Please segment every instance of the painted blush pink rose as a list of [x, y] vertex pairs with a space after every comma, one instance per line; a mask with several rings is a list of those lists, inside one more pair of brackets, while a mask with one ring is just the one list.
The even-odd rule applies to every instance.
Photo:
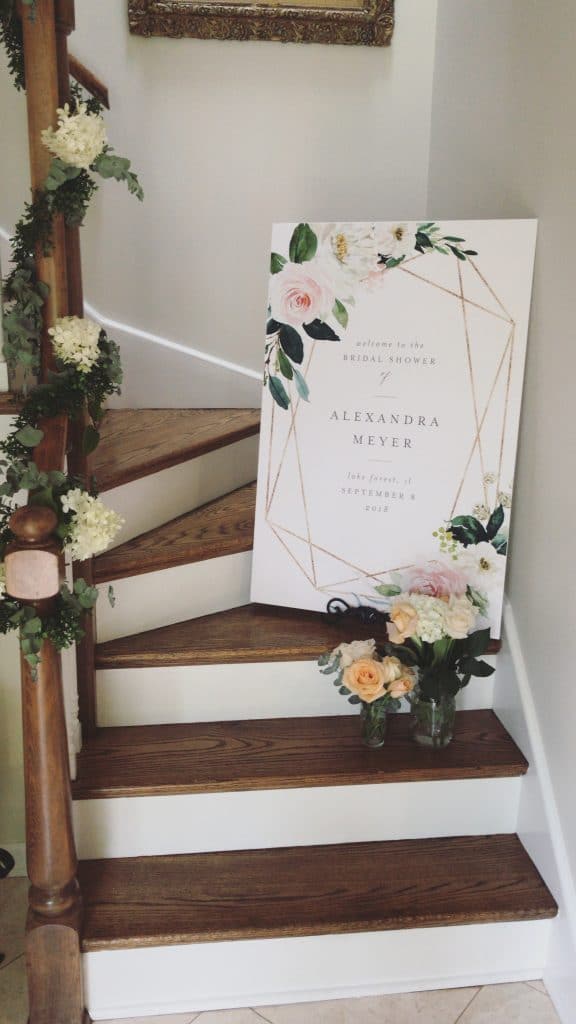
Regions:
[[322, 320], [330, 314], [335, 301], [334, 289], [320, 268], [310, 263], [300, 264], [287, 263], [281, 271], [272, 277], [270, 287], [271, 315], [276, 321], [298, 327], [305, 323], [309, 323], [317, 318]]
[[405, 583], [405, 588], [408, 593], [416, 593], [428, 596], [447, 599], [453, 596], [460, 597], [466, 594], [467, 582], [466, 577], [459, 571], [439, 562], [431, 562], [419, 567], [414, 567], [409, 574]]

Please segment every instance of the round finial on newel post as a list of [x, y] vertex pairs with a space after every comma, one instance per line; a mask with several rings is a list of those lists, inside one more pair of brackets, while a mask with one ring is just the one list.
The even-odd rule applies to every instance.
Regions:
[[45, 544], [54, 532], [58, 523], [58, 519], [54, 510], [46, 506], [24, 506], [13, 513], [9, 521], [9, 528], [18, 540], [27, 545]]
[[57, 514], [47, 506], [25, 506], [15, 511], [8, 524], [16, 539], [7, 546], [5, 558], [6, 580], [6, 591], [9, 596], [23, 601], [34, 602], [53, 597], [60, 591], [60, 544], [53, 535], [58, 523]]

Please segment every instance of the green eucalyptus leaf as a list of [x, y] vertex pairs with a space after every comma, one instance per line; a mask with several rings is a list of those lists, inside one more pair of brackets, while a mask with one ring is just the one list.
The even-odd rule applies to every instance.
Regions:
[[385, 597], [389, 597], [396, 596], [401, 593], [401, 587], [395, 584], [380, 584], [375, 587], [376, 592], [380, 595]]
[[22, 446], [29, 448], [35, 448], [42, 440], [44, 436], [43, 431], [28, 424], [27, 424], [15, 433], [15, 438]]

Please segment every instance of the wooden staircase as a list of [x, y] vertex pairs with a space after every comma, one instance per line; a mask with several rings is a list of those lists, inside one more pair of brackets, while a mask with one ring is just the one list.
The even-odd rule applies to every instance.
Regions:
[[[94, 468], [110, 504], [129, 514], [132, 500], [143, 527], [94, 561], [95, 582], [105, 590], [112, 580], [118, 594], [119, 634], [102, 637], [95, 650], [96, 694], [83, 695], [82, 706], [99, 708], [96, 721], [87, 722], [73, 793], [85, 913], [83, 939], [89, 1010], [95, 1018], [264, 1003], [346, 994], [541, 976], [554, 900], [514, 832], [526, 760], [492, 710], [491, 680], [471, 686], [457, 720], [456, 740], [444, 751], [426, 751], [411, 742], [408, 715], [393, 716], [387, 747], [375, 753], [360, 746], [358, 720], [312, 663], [322, 651], [362, 632], [338, 629], [321, 614], [250, 604], [245, 582], [235, 590], [234, 578], [250, 556], [254, 526], [256, 410], [117, 410], [107, 414]], [[217, 608], [205, 608], [197, 593], [221, 577], [227, 591], [210, 596]], [[122, 619], [125, 595], [136, 605], [132, 618]], [[165, 618], [154, 629], [150, 607]], [[226, 491], [223, 458], [233, 485]], [[141, 615], [144, 629], [128, 628]], [[334, 945], [345, 933], [347, 947]]]

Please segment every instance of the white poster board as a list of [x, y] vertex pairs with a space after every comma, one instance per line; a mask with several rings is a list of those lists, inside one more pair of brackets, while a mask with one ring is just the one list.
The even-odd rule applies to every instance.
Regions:
[[252, 588], [253, 601], [324, 611], [331, 597], [386, 608], [388, 588], [406, 590], [418, 566], [459, 566], [488, 601], [486, 616], [495, 637], [499, 636], [537, 222], [529, 220], [436, 223], [278, 224], [273, 230]]

